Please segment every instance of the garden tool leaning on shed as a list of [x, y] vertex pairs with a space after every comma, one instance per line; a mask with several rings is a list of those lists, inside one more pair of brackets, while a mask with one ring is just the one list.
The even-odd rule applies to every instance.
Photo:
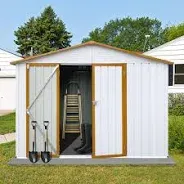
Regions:
[[48, 131], [49, 121], [44, 121], [45, 134], [44, 147], [44, 151], [41, 151], [41, 158], [44, 163], [48, 163], [51, 159], [51, 154], [48, 150]]
[[[63, 122], [62, 139], [65, 139], [65, 134], [68, 133], [79, 133], [81, 134], [82, 115], [81, 98], [81, 94], [80, 92], [78, 83], [74, 81], [67, 83], [65, 94], [64, 97], [64, 105]], [[72, 85], [77, 87], [77, 92], [74, 94], [69, 94], [68, 91], [69, 87], [73, 86]]]
[[36, 150], [36, 128], [37, 122], [35, 121], [31, 121], [32, 126], [33, 130], [33, 138], [32, 147], [32, 151], [29, 151], [29, 159], [32, 163], [36, 163], [38, 160], [38, 152]]

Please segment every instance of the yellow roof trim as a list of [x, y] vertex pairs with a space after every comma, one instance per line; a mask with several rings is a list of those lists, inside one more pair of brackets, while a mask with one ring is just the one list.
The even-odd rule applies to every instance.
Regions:
[[38, 55], [32, 56], [22, 59], [11, 62], [12, 65], [14, 65], [24, 62], [39, 58], [44, 56], [51, 55], [57, 53], [63, 52], [69, 50], [70, 50], [84, 46], [89, 45], [95, 45], [111, 49], [125, 53], [135, 56], [147, 59], [158, 62], [168, 64], [173, 64], [173, 62], [166, 60], [160, 59], [150, 56], [141, 54], [133, 51], [129, 51], [124, 49], [122, 49], [108, 45], [100, 43], [94, 41], [90, 41], [85, 43], [80, 44], [65, 48], [57, 50], [58, 51], [53, 51], [46, 53]]

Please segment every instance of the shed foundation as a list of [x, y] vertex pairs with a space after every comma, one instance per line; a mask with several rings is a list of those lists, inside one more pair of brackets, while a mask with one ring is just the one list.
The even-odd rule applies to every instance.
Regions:
[[[96, 158], [98, 159], [84, 158], [80, 159], [76, 158], [62, 158], [64, 159], [58, 158], [54, 158], [48, 163], [46, 165], [171, 165], [171, 166], [176, 164], [175, 163], [171, 157], [167, 157], [169, 158], [106, 158], [102, 159]], [[14, 158], [10, 160], [9, 165], [45, 165], [42, 161], [40, 160], [36, 163], [35, 164], [31, 163], [28, 159], [20, 159]]]

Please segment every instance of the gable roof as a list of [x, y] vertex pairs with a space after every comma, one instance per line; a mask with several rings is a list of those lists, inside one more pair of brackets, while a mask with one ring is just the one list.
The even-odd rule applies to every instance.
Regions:
[[151, 56], [144, 55], [136, 52], [130, 51], [123, 49], [122, 49], [108, 45], [100, 43], [94, 41], [90, 41], [88, 42], [77, 45], [65, 48], [57, 50], [58, 51], [53, 51], [46, 53], [38, 55], [32, 56], [19, 60], [11, 62], [11, 64], [15, 65], [23, 62], [27, 62], [28, 60], [28, 62], [34, 59], [40, 58], [45, 56], [54, 54], [62, 52], [69, 50], [75, 49], [76, 48], [80, 48], [80, 47], [92, 45], [99, 46], [110, 49], [118, 51], [135, 56], [151, 60], [152, 61], [168, 64], [172, 64], [174, 63], [169, 61], [156, 58], [155, 58]]

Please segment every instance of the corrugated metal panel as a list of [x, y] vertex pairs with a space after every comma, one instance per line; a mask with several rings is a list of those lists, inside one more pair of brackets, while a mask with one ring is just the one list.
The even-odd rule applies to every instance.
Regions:
[[16, 154], [17, 158], [26, 158], [26, 87], [25, 89], [26, 83], [26, 66], [25, 64], [21, 64], [16, 66], [16, 105]]
[[128, 54], [124, 53], [114, 50], [98, 46], [93, 46], [92, 49], [93, 57], [91, 62], [94, 63], [134, 63], [136, 58], [136, 63], [145, 62], [147, 62], [147, 60], [143, 58], [133, 56], [133, 55]]
[[44, 63], [59, 63], [62, 65], [90, 65], [93, 63], [135, 63], [133, 62], [139, 63], [146, 62], [150, 62], [150, 61], [144, 58], [136, 57], [132, 55], [121, 52], [114, 50], [97, 46], [85, 46], [83, 47], [70, 50], [60, 53], [58, 53], [35, 59], [34, 59], [30, 62], [35, 63], [35, 62]]
[[97, 101], [95, 108], [95, 156], [108, 155], [113, 155], [122, 154], [122, 66], [117, 67], [113, 66], [95, 66], [95, 101]]
[[66, 51], [61, 53], [57, 53], [53, 55], [50, 55], [36, 59], [34, 59], [30, 62], [33, 63], [37, 62], [42, 63], [60, 63], [64, 65], [72, 64], [75, 65], [85, 65], [83, 64], [90, 65], [91, 63], [91, 47], [89, 46], [85, 46], [87, 47], [83, 47]]
[[[45, 121], [49, 121], [48, 134], [49, 147], [48, 150], [53, 152], [54, 154], [56, 151], [56, 142], [57, 130], [56, 132], [57, 123], [56, 96], [57, 89], [56, 86], [56, 73], [55, 73], [41, 94], [35, 102], [35, 103], [30, 110], [31, 113], [33, 117], [37, 122], [37, 146], [36, 148], [39, 152], [44, 150], [44, 136], [45, 134], [43, 122]], [[39, 92], [43, 87], [48, 78], [51, 74], [55, 67], [45, 67], [47, 66], [42, 67], [38, 66], [34, 67], [30, 66], [29, 72], [30, 78], [29, 76], [30, 82], [29, 90], [30, 102], [32, 102], [33, 101]], [[30, 117], [29, 132], [29, 147], [30, 151], [32, 149], [33, 133], [32, 127], [31, 124], [31, 119]]]
[[167, 84], [168, 74], [167, 76], [168, 67], [167, 65], [159, 64], [140, 64], [130, 65], [129, 63], [128, 68], [128, 124], [128, 156], [141, 157], [153, 156], [164, 157], [168, 156], [167, 149], [168, 149], [167, 140], [168, 116], [167, 111], [168, 106], [167, 105], [168, 102], [167, 97]]

